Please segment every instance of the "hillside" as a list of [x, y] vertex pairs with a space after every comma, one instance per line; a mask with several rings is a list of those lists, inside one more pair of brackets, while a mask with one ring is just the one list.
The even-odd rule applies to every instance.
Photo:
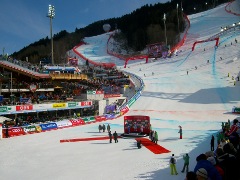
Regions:
[[[66, 52], [81, 42], [84, 37], [88, 37], [98, 35], [104, 33], [102, 26], [107, 23], [111, 25], [113, 31], [116, 27], [123, 32], [122, 37], [126, 39], [127, 44], [126, 48], [130, 48], [136, 51], [139, 51], [146, 47], [147, 44], [165, 41], [163, 14], [166, 13], [166, 24], [168, 44], [171, 46], [177, 43], [179, 32], [184, 31], [185, 25], [180, 5], [181, 4], [184, 14], [190, 14], [202, 11], [216, 6], [215, 1], [210, 1], [207, 5], [202, 1], [182, 0], [184, 1], [176, 0], [162, 4], [160, 3], [153, 5], [147, 5], [140, 8], [131, 13], [118, 18], [113, 18], [95, 22], [83, 28], [75, 29], [75, 32], [70, 33], [65, 30], [63, 30], [53, 36], [54, 44], [54, 55], [55, 63], [59, 64], [67, 62]], [[28, 60], [33, 63], [39, 63], [39, 61], [44, 59], [50, 61], [51, 61], [51, 46], [49, 37], [45, 37], [36, 42], [33, 43], [17, 52], [10, 55], [17, 59], [24, 60], [28, 57]], [[226, 0], [217, 0], [218, 4], [228, 1]], [[176, 4], [179, 4], [179, 10], [176, 9]], [[179, 30], [178, 27], [178, 20], [179, 22]]]

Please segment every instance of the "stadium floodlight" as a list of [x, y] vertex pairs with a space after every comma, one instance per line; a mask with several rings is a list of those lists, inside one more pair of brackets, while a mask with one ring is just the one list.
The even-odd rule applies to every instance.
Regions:
[[178, 3], [177, 6], [177, 14], [178, 26], [178, 36], [180, 32], [179, 27], [179, 22], [178, 9]]
[[165, 35], [165, 43], [167, 47], [167, 42], [166, 29], [166, 21], [165, 23], [166, 19], [166, 14], [164, 12], [163, 21], [164, 19], [164, 23]]
[[232, 26], [235, 26], [237, 24], [235, 23], [234, 22]]
[[224, 30], [221, 26], [221, 32], [224, 31]]
[[50, 29], [51, 43], [51, 55], [52, 63], [54, 66], [54, 57], [53, 44], [52, 29], [52, 20], [55, 16], [55, 9], [53, 5], [49, 5], [48, 13], [47, 17], [51, 18], [50, 19]]

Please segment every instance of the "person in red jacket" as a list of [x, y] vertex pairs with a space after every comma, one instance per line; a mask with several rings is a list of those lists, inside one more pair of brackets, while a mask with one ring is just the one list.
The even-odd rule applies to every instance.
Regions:
[[235, 119], [233, 120], [233, 124], [228, 132], [225, 133], [226, 136], [230, 136], [235, 132], [238, 130], [238, 126], [237, 125], [238, 121], [239, 120]]

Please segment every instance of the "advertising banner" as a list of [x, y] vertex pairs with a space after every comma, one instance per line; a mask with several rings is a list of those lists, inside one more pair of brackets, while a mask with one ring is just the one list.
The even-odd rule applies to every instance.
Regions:
[[72, 126], [77, 126], [85, 124], [85, 121], [82, 119], [71, 119], [70, 121], [72, 124]]
[[120, 114], [122, 115], [126, 114], [129, 110], [128, 104], [127, 106], [126, 106], [120, 110]]
[[73, 107], [77, 106], [77, 103], [75, 102], [68, 102], [68, 107]]
[[25, 133], [21, 127], [17, 127], [15, 128], [14, 126], [13, 128], [9, 128], [8, 131], [10, 137], [13, 136], [15, 136], [24, 135]]
[[95, 95], [96, 94], [104, 94], [104, 91], [87, 91], [87, 94]]
[[55, 123], [50, 123], [46, 124], [40, 124], [39, 126], [41, 127], [42, 131], [52, 130], [53, 129], [57, 129], [57, 124]]
[[128, 101], [128, 104], [130, 108], [134, 103], [136, 100], [134, 97], [132, 98]]
[[37, 130], [35, 126], [26, 126], [28, 127], [23, 127], [23, 131], [26, 133], [33, 133], [37, 132]]
[[33, 105], [17, 105], [16, 107], [16, 111], [30, 110], [33, 110]]
[[67, 127], [73, 126], [72, 125], [71, 121], [67, 120], [61, 120], [63, 121], [56, 122], [58, 128], [62, 128]]
[[115, 114], [106, 114], [104, 115], [106, 119], [114, 119], [115, 118]]
[[6, 106], [0, 106], [0, 112], [7, 112], [8, 111], [8, 107]]
[[92, 106], [92, 101], [81, 101], [83, 102], [79, 102], [79, 106]]
[[121, 97], [121, 94], [104, 94], [104, 98], [110, 98]]
[[52, 108], [65, 108], [66, 107], [66, 103], [54, 103], [53, 105], [52, 103]]
[[20, 98], [20, 102], [21, 102], [25, 103], [29, 101], [29, 98]]
[[2, 124], [0, 124], [0, 139], [2, 139]]
[[95, 121], [95, 117], [87, 117], [82, 119], [86, 122], [91, 122]]
[[98, 121], [102, 121], [106, 120], [106, 117], [104, 116], [95, 116], [95, 120]]

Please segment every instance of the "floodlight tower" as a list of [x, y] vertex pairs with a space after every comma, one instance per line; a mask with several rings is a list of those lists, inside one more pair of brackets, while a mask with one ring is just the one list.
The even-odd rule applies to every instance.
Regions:
[[178, 36], [180, 32], [179, 29], [179, 21], [178, 8], [178, 3], [177, 5], [177, 14], [178, 26]]
[[166, 18], [166, 14], [164, 12], [163, 21], [164, 19], [164, 23], [165, 35], [165, 41], [167, 47], [167, 42], [166, 29], [166, 22], [165, 24]]
[[50, 29], [51, 43], [51, 55], [52, 63], [54, 66], [54, 57], [53, 44], [52, 29], [52, 19], [54, 18], [55, 14], [55, 9], [53, 5], [49, 5], [48, 13], [47, 17], [51, 18], [50, 19]]

